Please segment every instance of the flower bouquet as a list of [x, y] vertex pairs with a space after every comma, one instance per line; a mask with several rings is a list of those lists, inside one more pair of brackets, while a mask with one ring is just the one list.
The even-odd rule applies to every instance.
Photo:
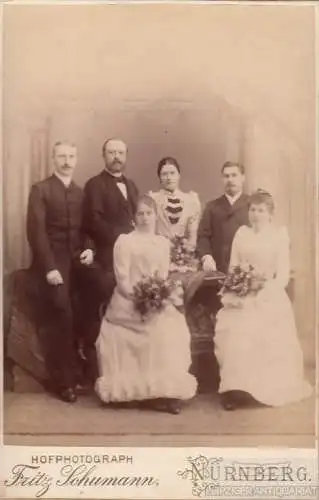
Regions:
[[170, 272], [176, 271], [183, 272], [193, 271], [197, 271], [199, 267], [199, 260], [197, 259], [195, 249], [191, 248], [187, 239], [187, 238], [180, 236], [175, 236], [171, 241], [170, 264]]
[[[222, 297], [223, 304], [238, 306], [241, 302], [240, 299], [249, 296], [255, 296], [264, 287], [266, 280], [264, 276], [256, 271], [252, 265], [242, 266], [236, 265], [228, 273], [222, 283], [222, 287], [219, 293]], [[228, 300], [224, 297], [228, 295]]]
[[180, 282], [168, 278], [163, 280], [156, 272], [154, 275], [142, 278], [133, 288], [133, 302], [135, 310], [141, 315], [143, 320], [151, 316], [155, 313], [162, 311], [167, 305], [171, 304], [177, 307], [183, 304], [183, 290]]

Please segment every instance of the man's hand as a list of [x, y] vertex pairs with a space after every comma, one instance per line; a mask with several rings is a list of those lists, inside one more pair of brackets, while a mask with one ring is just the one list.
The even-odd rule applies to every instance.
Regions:
[[58, 270], [56, 269], [51, 271], [50, 271], [46, 274], [46, 278], [48, 283], [53, 286], [57, 286], [58, 285], [63, 284], [63, 280], [62, 276]]
[[206, 255], [202, 257], [202, 267], [204, 271], [209, 272], [216, 271], [217, 269], [215, 261], [211, 255]]
[[80, 255], [80, 260], [81, 264], [88, 266], [92, 264], [94, 259], [93, 251], [90, 249], [85, 249]]

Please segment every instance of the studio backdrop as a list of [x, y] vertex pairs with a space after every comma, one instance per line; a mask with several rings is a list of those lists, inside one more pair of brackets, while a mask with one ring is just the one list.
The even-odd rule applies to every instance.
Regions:
[[141, 192], [157, 188], [156, 167], [162, 156], [175, 156], [182, 167], [182, 189], [197, 191], [203, 205], [222, 191], [220, 170], [224, 160], [241, 161], [247, 169], [247, 191], [260, 187], [269, 190], [275, 197], [277, 222], [287, 224], [291, 238], [291, 249], [295, 283], [294, 304], [299, 330], [310, 360], [314, 361], [315, 276], [314, 272], [315, 246], [315, 137], [314, 32], [311, 7], [299, 10], [268, 6], [260, 9], [243, 9], [233, 6], [221, 9], [212, 5], [103, 5], [8, 7], [5, 12], [4, 55], [4, 168], [3, 177], [4, 273], [28, 266], [30, 257], [25, 232], [26, 207], [30, 185], [51, 173], [51, 148], [56, 140], [70, 140], [78, 146], [78, 165], [74, 179], [81, 185], [103, 168], [101, 146], [106, 137], [119, 136], [126, 141], [129, 148], [127, 175], [135, 180]]

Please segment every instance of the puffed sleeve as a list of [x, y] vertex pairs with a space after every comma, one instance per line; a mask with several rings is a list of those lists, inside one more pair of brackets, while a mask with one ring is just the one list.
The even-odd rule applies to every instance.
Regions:
[[170, 261], [170, 243], [169, 239], [165, 238], [166, 237], [159, 236], [159, 245], [161, 245], [161, 259], [159, 264], [158, 273], [161, 278], [166, 279], [168, 275], [169, 271]]
[[196, 247], [198, 230], [201, 214], [201, 205], [200, 200], [198, 194], [194, 192], [189, 192], [189, 213], [190, 213], [187, 224], [187, 237], [189, 242], [194, 248]]
[[159, 193], [158, 191], [154, 191], [150, 190], [147, 192], [147, 196], [149, 196], [154, 202], [157, 210], [158, 206], [158, 201]]
[[276, 284], [283, 288], [286, 288], [289, 282], [290, 278], [290, 240], [287, 228], [285, 227], [281, 227], [278, 232], [277, 247], [276, 272], [275, 280], [274, 280]]
[[125, 296], [129, 296], [133, 292], [133, 288], [130, 282], [130, 270], [131, 256], [130, 239], [129, 235], [123, 234], [118, 237], [115, 243], [114, 248], [114, 270], [117, 286], [120, 292]]
[[147, 192], [147, 194], [154, 202], [156, 206], [157, 208], [160, 202], [160, 198], [161, 200], [162, 195], [160, 191], [153, 191], [151, 190]]

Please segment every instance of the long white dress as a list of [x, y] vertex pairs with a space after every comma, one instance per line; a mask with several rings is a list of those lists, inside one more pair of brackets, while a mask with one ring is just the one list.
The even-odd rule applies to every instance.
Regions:
[[163, 397], [167, 398], [190, 399], [195, 395], [197, 388], [197, 381], [189, 372], [191, 362], [190, 345], [190, 334], [184, 317], [172, 304], [145, 322], [134, 308], [132, 300], [126, 297], [133, 291], [133, 286], [143, 277], [152, 275], [156, 272], [165, 279], [168, 275], [169, 263], [169, 241], [163, 236], [144, 234], [136, 230], [127, 235], [121, 235], [116, 242], [114, 250], [114, 267], [117, 285], [102, 322], [96, 345], [98, 359], [99, 375], [95, 385], [96, 393], [103, 402], [118, 402], [149, 399]]
[[304, 377], [303, 356], [296, 329], [293, 310], [285, 289], [289, 281], [290, 272], [289, 239], [287, 228], [270, 225], [257, 233], [245, 225], [238, 229], [233, 242], [230, 266], [250, 264], [267, 277], [267, 282], [263, 290], [254, 297], [249, 296], [240, 300], [238, 308], [227, 305], [227, 295], [224, 307], [218, 312], [215, 336], [215, 353], [220, 366], [220, 393], [232, 390], [240, 390], [251, 394], [258, 401], [269, 406], [278, 406], [297, 401], [309, 396], [313, 390]]

